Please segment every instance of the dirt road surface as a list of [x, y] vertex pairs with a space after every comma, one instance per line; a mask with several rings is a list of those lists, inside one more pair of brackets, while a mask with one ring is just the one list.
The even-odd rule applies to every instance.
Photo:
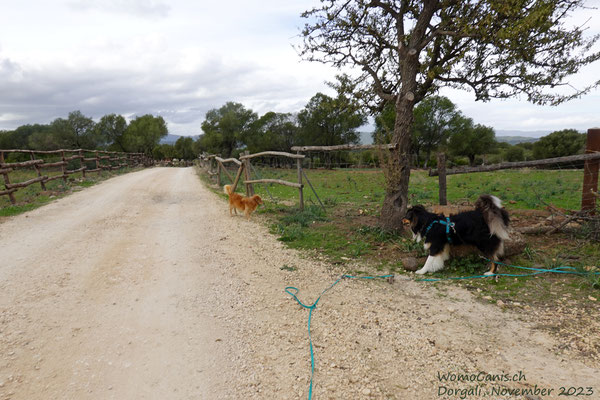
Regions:
[[[0, 222], [0, 399], [306, 399], [310, 380], [307, 326], [308, 313], [284, 292], [285, 286], [296, 286], [304, 303], [311, 303], [344, 272], [305, 254], [284, 248], [259, 221], [229, 216], [227, 204], [203, 186], [192, 168], [155, 168], [119, 176], [28, 213]], [[393, 284], [382, 281], [343, 280], [323, 296], [312, 318], [312, 337], [315, 347], [314, 399], [431, 399], [460, 398], [461, 391], [467, 399], [559, 399], [560, 386], [582, 388], [586, 399], [600, 399], [600, 371], [596, 361], [555, 352], [560, 343], [534, 327], [528, 317], [475, 301], [468, 292], [448, 285], [442, 291], [430, 285], [397, 279]], [[443, 381], [443, 374], [470, 374], [470, 379], [496, 375], [495, 381]]]

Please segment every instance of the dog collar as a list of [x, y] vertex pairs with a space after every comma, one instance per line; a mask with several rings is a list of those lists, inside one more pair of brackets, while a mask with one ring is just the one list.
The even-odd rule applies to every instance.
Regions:
[[430, 225], [426, 228], [425, 235], [426, 236], [434, 224], [438, 223], [446, 226], [446, 233], [447, 239], [450, 244], [452, 244], [452, 241], [450, 235], [450, 229], [452, 228], [453, 231], [455, 231], [455, 223], [451, 222], [449, 217], [445, 217], [447, 218], [444, 220], [435, 220], [429, 224]]

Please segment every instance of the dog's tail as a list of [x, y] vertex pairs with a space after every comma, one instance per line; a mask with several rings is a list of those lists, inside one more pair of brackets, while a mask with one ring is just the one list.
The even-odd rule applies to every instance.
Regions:
[[509, 216], [507, 211], [502, 206], [500, 198], [490, 195], [482, 195], [475, 203], [476, 208], [482, 212], [485, 221], [488, 226], [490, 233], [495, 235], [505, 241], [509, 236], [508, 232]]
[[232, 194], [232, 186], [230, 185], [225, 185], [224, 188], [224, 193], [230, 195]]

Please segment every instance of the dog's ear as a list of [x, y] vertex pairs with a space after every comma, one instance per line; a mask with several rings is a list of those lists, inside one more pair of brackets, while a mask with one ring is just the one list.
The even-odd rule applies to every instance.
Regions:
[[426, 212], [426, 209], [421, 205], [415, 205], [408, 209], [406, 214], [405, 217], [405, 218], [410, 219], [414, 218], [417, 215], [421, 213]]
[[411, 224], [412, 222], [415, 218], [416, 217], [414, 207], [412, 207], [408, 209], [402, 221], [405, 224]]

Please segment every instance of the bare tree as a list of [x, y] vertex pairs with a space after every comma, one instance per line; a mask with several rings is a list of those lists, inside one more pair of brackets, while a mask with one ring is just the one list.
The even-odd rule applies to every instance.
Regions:
[[581, 95], [598, 85], [600, 81], [588, 87], [572, 90], [568, 95], [547, 91], [569, 83], [564, 80], [583, 66], [600, 58], [600, 53], [591, 53], [590, 49], [599, 37], [585, 38], [583, 26], [566, 27], [565, 19], [573, 11], [584, 6], [584, 0], [321, 0], [321, 6], [305, 12], [302, 16], [309, 20], [303, 31], [304, 42], [300, 52], [305, 59], [331, 64], [339, 68], [347, 66], [358, 67], [361, 71], [353, 78], [357, 87], [356, 95], [374, 111], [387, 102], [395, 105], [396, 118], [392, 140], [396, 145], [385, 168], [386, 194], [381, 213], [382, 227], [398, 229], [406, 210], [408, 199], [410, 139], [414, 105], [443, 86], [472, 90], [477, 101], [525, 94], [529, 101], [539, 104], [557, 104]]

